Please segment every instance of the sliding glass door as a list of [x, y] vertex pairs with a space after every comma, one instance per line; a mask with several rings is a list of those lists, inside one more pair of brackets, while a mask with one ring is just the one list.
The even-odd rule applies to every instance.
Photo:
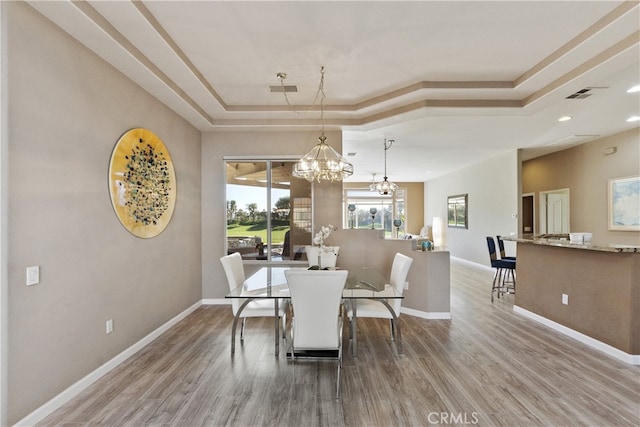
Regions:
[[251, 160], [233, 161], [227, 160], [226, 165], [226, 220], [227, 224], [226, 239], [227, 253], [239, 252], [245, 260], [274, 261], [305, 259], [304, 246], [310, 244], [312, 227], [311, 185], [308, 181], [295, 178], [291, 174], [295, 162], [287, 160]]

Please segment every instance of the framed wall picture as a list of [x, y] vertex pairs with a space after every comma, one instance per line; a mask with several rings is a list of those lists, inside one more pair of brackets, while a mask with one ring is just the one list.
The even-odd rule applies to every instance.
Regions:
[[608, 230], [631, 231], [640, 231], [640, 176], [612, 179], [608, 180]]
[[460, 195], [448, 196], [447, 201], [447, 205], [448, 217], [447, 224], [449, 228], [461, 228], [468, 229], [468, 194], [462, 194]]
[[176, 199], [176, 177], [171, 157], [164, 143], [152, 131], [142, 128], [136, 128], [128, 131], [119, 139], [112, 153], [109, 169], [109, 187], [112, 205], [119, 220], [128, 231], [140, 238], [152, 238], [161, 233], [169, 223], [174, 210]]

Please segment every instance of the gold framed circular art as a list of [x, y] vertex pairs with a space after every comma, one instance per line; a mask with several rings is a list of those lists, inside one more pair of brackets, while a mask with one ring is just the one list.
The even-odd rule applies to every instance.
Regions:
[[172, 216], [176, 200], [176, 177], [171, 157], [162, 140], [151, 131], [143, 128], [136, 128], [128, 131], [120, 137], [112, 153], [109, 169], [109, 186], [112, 205], [119, 220], [128, 231], [140, 238], [151, 238], [160, 234], [167, 226]]

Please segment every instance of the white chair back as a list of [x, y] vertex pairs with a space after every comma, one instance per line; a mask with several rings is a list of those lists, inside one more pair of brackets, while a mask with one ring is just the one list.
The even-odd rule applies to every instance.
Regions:
[[340, 349], [340, 307], [343, 290], [345, 286], [348, 273], [346, 270], [326, 271], [295, 269], [285, 271], [291, 297], [291, 302], [294, 312], [294, 317], [292, 329], [293, 349]]
[[[393, 262], [390, 277], [390, 284], [401, 294], [403, 293], [404, 287], [409, 270], [413, 261], [413, 259], [405, 255], [396, 252]], [[401, 299], [393, 299], [393, 309], [398, 317], [400, 313]]]
[[[230, 291], [235, 289], [243, 284], [245, 280], [245, 274], [241, 254], [238, 252], [234, 252], [233, 254], [221, 257], [220, 260], [225, 271]], [[232, 306], [232, 311], [235, 316], [241, 304], [243, 303], [244, 299], [235, 298], [231, 298]]]

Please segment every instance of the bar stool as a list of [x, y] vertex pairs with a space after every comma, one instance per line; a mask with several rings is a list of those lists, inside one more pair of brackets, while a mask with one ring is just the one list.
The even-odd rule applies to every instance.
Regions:
[[500, 254], [500, 259], [507, 260], [511, 260], [516, 261], [516, 257], [509, 256], [505, 256], [505, 251], [504, 242], [501, 236], [497, 235], [496, 237]]
[[497, 259], [496, 246], [493, 237], [487, 235], [486, 239], [490, 257], [491, 266], [496, 269], [491, 291], [491, 302], [494, 302], [494, 293], [496, 291], [499, 299], [502, 294], [509, 293], [515, 293], [515, 287], [516, 283], [515, 276], [516, 261], [508, 259]]

